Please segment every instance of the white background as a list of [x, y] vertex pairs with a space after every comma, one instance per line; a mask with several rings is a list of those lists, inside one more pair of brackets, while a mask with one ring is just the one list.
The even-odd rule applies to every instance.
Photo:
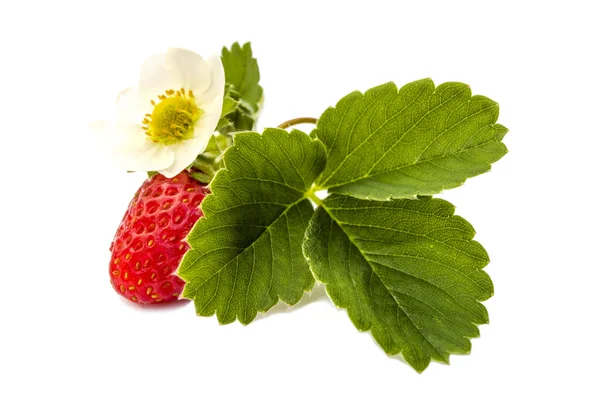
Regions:
[[[357, 2], [164, 1], [158, 2], [11, 1], [0, 5], [0, 165], [2, 172], [0, 231], [0, 402], [175, 402], [259, 401], [264, 402], [372, 401], [467, 402], [543, 401], [598, 402], [600, 248], [597, 156], [600, 144], [599, 27], [595, 2], [382, 2], [373, 0]], [[109, 244], [131, 196], [144, 178], [142, 174], [127, 174], [111, 168], [108, 155], [88, 128], [90, 121], [106, 118], [119, 91], [135, 82], [139, 66], [148, 55], [176, 46], [189, 48], [207, 56], [236, 41], [251, 41], [260, 65], [266, 100], [259, 127], [274, 126], [292, 117], [316, 116], [348, 92], [394, 80], [398, 85], [429, 76], [437, 83], [457, 81], [469, 83], [474, 93], [486, 95], [501, 104], [500, 122], [511, 130], [504, 140], [511, 152], [487, 173], [441, 195], [457, 205], [457, 212], [473, 224], [492, 261], [486, 269], [495, 283], [495, 296], [485, 304], [490, 312], [490, 325], [483, 326], [469, 356], [452, 356], [450, 366], [434, 363], [421, 375], [399, 360], [387, 357], [368, 334], [356, 332], [344, 311], [336, 309], [317, 288], [310, 297], [314, 303], [268, 315], [245, 327], [238, 324], [218, 326], [216, 318], [197, 318], [190, 303], [162, 309], [139, 308], [118, 296], [110, 287], [108, 275]]]

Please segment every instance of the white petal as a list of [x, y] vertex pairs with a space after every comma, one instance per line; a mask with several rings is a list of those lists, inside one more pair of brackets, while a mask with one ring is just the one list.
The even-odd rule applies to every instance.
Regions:
[[195, 92], [204, 93], [211, 83], [211, 71], [209, 66], [200, 55], [185, 49], [173, 48], [168, 50], [165, 56], [166, 67], [169, 77], [169, 81], [172, 85], [172, 88], [176, 90], [180, 88], [187, 90], [192, 90]]
[[221, 59], [218, 55], [212, 55], [206, 62], [210, 71], [210, 86], [202, 90], [199, 88], [191, 88], [201, 101], [210, 102], [215, 98], [220, 97], [221, 101], [223, 99], [225, 86], [225, 74]]
[[[129, 87], [119, 93], [116, 103], [116, 113], [115, 117], [117, 122], [126, 123], [136, 123], [141, 124], [144, 114], [149, 112], [143, 110], [140, 100], [140, 96], [136, 88]], [[150, 106], [149, 102], [147, 106]]]
[[[200, 108], [204, 111], [197, 125], [202, 127], [209, 132], [208, 137], [213, 134], [216, 127], [221, 116], [223, 103], [225, 81], [224, 70], [220, 58], [214, 55], [207, 61], [211, 68], [211, 87], [204, 93], [196, 97]], [[198, 136], [196, 127], [194, 137]]]
[[126, 123], [116, 122], [112, 128], [112, 134], [114, 137], [113, 142], [115, 150], [122, 152], [138, 151], [145, 150], [154, 145], [155, 144], [148, 140], [148, 137], [143, 130], [141, 124], [137, 123]]
[[208, 139], [195, 137], [195, 138], [176, 144], [170, 146], [170, 148], [174, 154], [174, 160], [171, 166], [164, 169], [159, 170], [160, 173], [169, 178], [174, 177], [194, 161], [198, 154], [202, 152], [207, 147]]
[[221, 116], [223, 103], [222, 98], [213, 98], [212, 103], [208, 103], [200, 106], [204, 113], [196, 124], [194, 130], [194, 137], [208, 136], [208, 139], [213, 134]]
[[145, 148], [134, 151], [114, 151], [114, 159], [120, 167], [129, 171], [158, 171], [173, 164], [174, 157], [174, 153], [169, 147], [159, 144], [148, 142], [149, 143]]
[[138, 86], [141, 100], [149, 102], [150, 100], [155, 99], [164, 92], [172, 87], [171, 83], [169, 83], [169, 77], [166, 66], [165, 58], [165, 54], [158, 54], [151, 57], [145, 61], [141, 68], [139, 85]]

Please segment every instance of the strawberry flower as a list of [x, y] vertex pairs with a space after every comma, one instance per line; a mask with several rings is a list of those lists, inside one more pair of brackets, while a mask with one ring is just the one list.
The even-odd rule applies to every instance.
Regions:
[[225, 84], [225, 76], [221, 59], [217, 56], [213, 56], [206, 60], [196, 53], [182, 49], [169, 49], [166, 53], [153, 56], [144, 63], [141, 69], [138, 86], [127, 88], [118, 95], [115, 121], [110, 130], [113, 136], [113, 154], [118, 164], [123, 168], [130, 171], [156, 171], [171, 179], [193, 162], [197, 155], [204, 151], [216, 127], [221, 115]]

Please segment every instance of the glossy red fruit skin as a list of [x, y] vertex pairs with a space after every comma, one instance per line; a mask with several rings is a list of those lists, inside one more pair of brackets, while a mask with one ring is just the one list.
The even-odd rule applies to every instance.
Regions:
[[110, 248], [111, 258], [109, 267], [110, 281], [117, 293], [135, 303], [146, 304], [162, 303], [177, 300], [183, 289], [184, 281], [174, 274], [183, 256], [189, 247], [185, 238], [195, 223], [203, 214], [199, 207], [205, 196], [209, 193], [209, 189], [191, 177], [186, 170], [170, 179], [158, 174], [146, 180], [134, 196], [118, 228]]

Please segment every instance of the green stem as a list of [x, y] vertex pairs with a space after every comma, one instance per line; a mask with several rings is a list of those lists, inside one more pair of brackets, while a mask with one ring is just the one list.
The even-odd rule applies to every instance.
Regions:
[[298, 124], [308, 123], [309, 124], [317, 124], [317, 120], [316, 118], [308, 117], [299, 117], [301, 118], [297, 118], [289, 120], [284, 122], [278, 126], [276, 127], [280, 128], [285, 129]]
[[322, 206], [322, 201], [315, 193], [315, 189], [317, 188], [313, 185], [305, 194], [305, 197], [312, 201], [318, 206]]

